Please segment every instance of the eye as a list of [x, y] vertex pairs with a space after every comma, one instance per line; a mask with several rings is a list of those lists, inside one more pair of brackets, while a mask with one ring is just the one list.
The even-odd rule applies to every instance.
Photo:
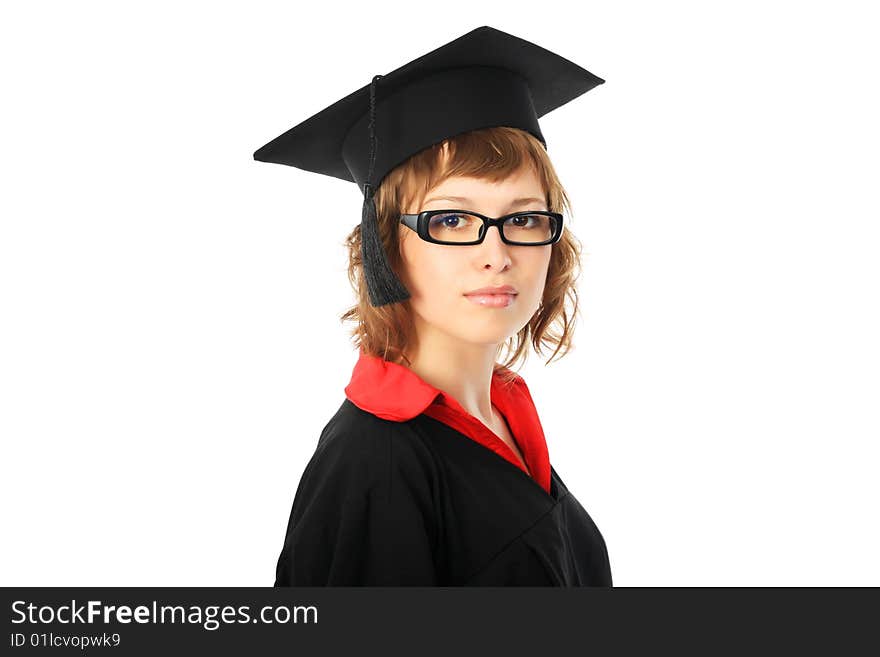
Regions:
[[467, 226], [474, 219], [468, 215], [459, 213], [445, 213], [447, 214], [436, 215], [430, 218], [430, 227], [433, 229], [456, 230]]
[[524, 215], [515, 217], [508, 220], [509, 224], [517, 228], [528, 228], [534, 226], [539, 223], [544, 218], [540, 215]]

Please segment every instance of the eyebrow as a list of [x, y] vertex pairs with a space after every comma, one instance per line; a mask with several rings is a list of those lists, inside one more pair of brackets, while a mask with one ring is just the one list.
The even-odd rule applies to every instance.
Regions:
[[[442, 200], [452, 201], [458, 203], [470, 204], [472, 200], [466, 197], [450, 196], [445, 195], [438, 197], [433, 197], [423, 202], [426, 204], [433, 201]], [[514, 200], [510, 205], [513, 206], [522, 205], [528, 203], [546, 204], [546, 200], [535, 197], [526, 197]]]

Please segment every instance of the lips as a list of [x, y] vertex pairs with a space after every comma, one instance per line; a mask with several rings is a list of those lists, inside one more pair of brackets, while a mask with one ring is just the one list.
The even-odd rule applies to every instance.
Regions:
[[478, 295], [516, 295], [517, 293], [516, 289], [512, 286], [508, 285], [503, 285], [505, 286], [487, 287], [478, 289], [465, 293], [465, 296]]

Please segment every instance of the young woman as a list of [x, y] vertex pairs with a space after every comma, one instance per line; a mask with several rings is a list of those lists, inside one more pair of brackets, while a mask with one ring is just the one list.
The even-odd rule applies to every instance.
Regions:
[[[601, 532], [552, 467], [540, 420], [525, 380], [511, 369], [533, 348], [552, 347], [554, 356], [568, 351], [577, 301], [575, 282], [579, 268], [580, 244], [563, 223], [570, 204], [550, 161], [535, 115], [534, 105], [557, 106], [568, 99], [557, 92], [574, 64], [509, 35], [484, 26], [434, 52], [426, 70], [424, 57], [390, 74], [384, 103], [376, 103], [376, 77], [369, 89], [369, 113], [352, 126], [352, 112], [339, 103], [258, 151], [254, 157], [332, 174], [332, 163], [291, 157], [294, 142], [302, 153], [311, 128], [326, 136], [334, 118], [343, 126], [343, 157], [352, 179], [365, 185], [364, 219], [349, 235], [349, 276], [358, 302], [342, 316], [355, 324], [352, 335], [359, 354], [338, 412], [328, 421], [297, 488], [276, 573], [275, 586], [373, 585], [494, 586], [612, 586], [609, 558]], [[462, 52], [508, 53], [505, 70], [481, 60], [451, 72], [443, 57], [452, 54], [460, 66]], [[412, 107], [431, 107], [466, 90], [471, 103], [444, 104], [443, 110], [406, 133]], [[570, 98], [602, 81], [578, 66]], [[534, 58], [546, 57], [542, 74], [555, 79], [556, 88], [526, 75]], [[370, 157], [357, 160], [359, 132], [369, 126]], [[384, 266], [390, 271], [384, 282], [375, 272]], [[376, 135], [386, 151], [377, 160]], [[430, 85], [416, 86], [426, 75]]]

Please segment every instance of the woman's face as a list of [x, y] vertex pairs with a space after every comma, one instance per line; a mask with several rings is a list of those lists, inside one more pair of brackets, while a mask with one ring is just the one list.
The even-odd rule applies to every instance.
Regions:
[[[425, 242], [411, 229], [401, 224], [402, 279], [411, 294], [410, 301], [417, 329], [439, 331], [464, 342], [497, 345], [522, 329], [534, 315], [541, 303], [552, 249], [552, 245], [532, 246], [507, 245], [502, 241], [497, 227], [491, 227], [481, 245], [451, 246]], [[449, 209], [470, 210], [495, 218], [511, 213], [526, 210], [547, 210], [544, 191], [536, 173], [529, 167], [524, 167], [520, 172], [498, 183], [460, 176], [447, 179], [429, 192], [421, 206], [406, 208], [412, 214], [431, 209]], [[509, 305], [494, 307], [464, 295], [473, 289], [510, 285], [518, 291]]]

